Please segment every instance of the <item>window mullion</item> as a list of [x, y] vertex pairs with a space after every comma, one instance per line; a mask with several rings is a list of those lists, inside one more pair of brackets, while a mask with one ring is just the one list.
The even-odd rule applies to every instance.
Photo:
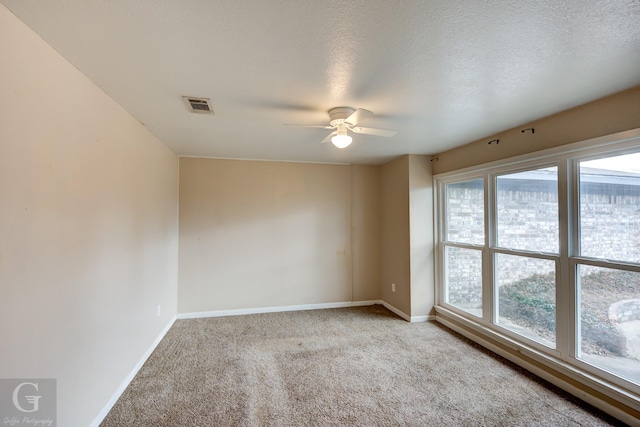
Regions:
[[484, 322], [489, 325], [493, 323], [495, 318], [495, 308], [494, 281], [494, 266], [492, 249], [495, 245], [495, 177], [488, 173], [485, 177], [485, 198], [484, 202], [485, 210], [485, 247], [483, 251], [483, 264], [482, 268], [483, 274], [483, 305], [485, 308], [483, 318]]
[[[575, 344], [575, 288], [570, 274], [569, 251], [569, 245], [571, 233], [571, 221], [569, 215], [571, 205], [570, 200], [572, 193], [569, 189], [569, 185], [573, 182], [574, 178], [566, 160], [558, 162], [558, 204], [559, 226], [559, 260], [556, 267], [557, 280], [556, 295], [556, 348], [560, 353], [561, 358], [567, 360], [574, 352]], [[565, 301], [569, 304], [561, 303]]]

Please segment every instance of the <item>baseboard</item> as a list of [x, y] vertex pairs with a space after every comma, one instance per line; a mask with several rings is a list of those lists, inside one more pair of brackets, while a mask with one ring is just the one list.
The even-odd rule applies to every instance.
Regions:
[[367, 300], [365, 301], [357, 301], [300, 305], [267, 307], [254, 308], [230, 310], [224, 310], [184, 313], [179, 313], [176, 319], [187, 319], [244, 315], [252, 314], [271, 313], [293, 311], [300, 311], [322, 309], [367, 306], [377, 304], [381, 304], [408, 322], [414, 323], [435, 320], [435, 315], [414, 316], [410, 316], [383, 300]]
[[161, 341], [175, 322], [176, 318], [174, 316], [161, 332], [141, 358], [126, 378], [122, 382], [111, 398], [98, 415], [90, 425], [92, 427], [99, 427], [99, 426], [129, 385], [130, 383]]
[[339, 302], [332, 303], [310, 304], [286, 306], [265, 307], [229, 310], [208, 311], [202, 312], [180, 313], [177, 315], [177, 319], [187, 319], [213, 317], [236, 316], [241, 315], [282, 312], [293, 311], [300, 311], [321, 309], [353, 307], [373, 305], [381, 302], [376, 300], [369, 300], [367, 301], [361, 301]]
[[366, 301], [355, 301], [351, 302], [351, 306], [353, 307], [364, 306], [368, 306], [378, 304], [382, 303], [381, 302], [380, 300], [368, 300]]
[[416, 323], [430, 321], [435, 320], [435, 315], [425, 315], [423, 316], [411, 316], [411, 318], [410, 322], [412, 323]]
[[429, 320], [435, 320], [435, 316], [433, 315], [414, 316], [410, 316], [385, 301], [381, 300], [376, 303], [382, 304], [386, 308], [399, 316], [405, 320], [411, 323], [415, 323], [424, 322]]

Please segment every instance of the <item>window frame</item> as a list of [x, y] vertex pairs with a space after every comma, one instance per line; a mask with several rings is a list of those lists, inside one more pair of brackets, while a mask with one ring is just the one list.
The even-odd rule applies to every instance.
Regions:
[[[442, 283], [446, 283], [446, 257], [445, 255], [446, 247], [454, 247], [464, 249], [477, 250], [481, 250], [481, 257], [482, 269], [484, 272], [484, 267], [486, 255], [487, 229], [487, 213], [485, 207], [484, 218], [484, 244], [469, 243], [446, 240], [448, 225], [447, 221], [445, 220], [438, 224], [438, 235], [444, 237], [441, 246], [435, 258], [441, 260], [440, 264], [439, 273]], [[477, 180], [483, 180], [483, 188], [484, 202], [486, 207], [486, 196], [487, 184], [485, 175], [472, 174], [467, 176], [463, 174], [455, 179], [448, 181], [443, 185], [442, 190], [436, 195], [442, 200], [438, 205], [442, 210], [442, 218], [447, 218], [447, 193], [446, 186], [450, 184], [457, 184]], [[487, 313], [486, 299], [483, 291], [482, 296], [482, 316], [476, 316], [466, 311], [451, 304], [445, 303], [447, 307], [460, 314], [473, 315], [476, 319], [480, 319], [485, 322]], [[446, 302], [448, 300], [448, 290], [444, 286], [441, 292], [442, 300]], [[484, 276], [481, 281], [484, 291]]]
[[503, 334], [515, 340], [522, 340], [535, 349], [548, 352], [557, 357], [562, 354], [558, 349], [559, 342], [558, 335], [565, 332], [558, 316], [558, 312], [556, 308], [556, 338], [555, 347], [550, 347], [538, 341], [522, 335], [502, 326], [498, 322], [499, 297], [495, 278], [497, 273], [495, 266], [496, 254], [503, 254], [555, 261], [556, 301], [559, 301], [560, 268], [560, 229], [558, 239], [559, 244], [558, 253], [543, 252], [503, 247], [498, 246], [498, 221], [497, 212], [498, 208], [497, 187], [497, 181], [499, 176], [552, 167], [557, 167], [558, 215], [558, 222], [560, 227], [560, 162], [548, 159], [532, 159], [515, 167], [509, 166], [498, 167], [488, 172], [492, 184], [490, 191], [492, 197], [489, 202], [491, 207], [491, 214], [487, 225], [491, 234], [488, 250], [492, 270], [490, 275], [492, 300], [491, 313], [491, 324]]
[[581, 255], [580, 187], [579, 172], [579, 165], [580, 161], [586, 161], [626, 154], [636, 153], [640, 152], [640, 140], [637, 145], [629, 147], [628, 144], [622, 143], [620, 147], [616, 145], [605, 150], [597, 146], [583, 150], [577, 155], [572, 156], [568, 161], [571, 172], [574, 179], [571, 186], [571, 223], [572, 231], [569, 237], [571, 250], [568, 256], [568, 263], [570, 271], [573, 294], [575, 296], [572, 320], [575, 332], [569, 353], [572, 361], [575, 365], [586, 371], [600, 376], [612, 383], [623, 386], [630, 385], [630, 389], [636, 393], [640, 393], [640, 386], [621, 377], [607, 370], [580, 358], [580, 320], [580, 292], [578, 292], [578, 266], [583, 265], [629, 271], [640, 273], [640, 263], [634, 263], [626, 261], [608, 259]]
[[[640, 128], [629, 131], [556, 147], [503, 160], [434, 175], [435, 253], [436, 293], [436, 319], [452, 314], [456, 321], [466, 323], [470, 329], [526, 354], [614, 398], [632, 406], [640, 404], [640, 385], [580, 359], [579, 321], [580, 305], [578, 287], [577, 266], [581, 264], [632, 271], [640, 273], [640, 263], [616, 261], [580, 256], [579, 179], [579, 162], [640, 151]], [[558, 219], [559, 245], [558, 254], [497, 247], [497, 176], [552, 166], [556, 166], [558, 175]], [[495, 287], [495, 256], [499, 253], [551, 260], [556, 261], [556, 349], [552, 348], [511, 331], [497, 324], [497, 291]], [[446, 236], [446, 199], [444, 193], [447, 184], [462, 182], [480, 178], [484, 180], [485, 245], [456, 244], [442, 239]], [[482, 261], [483, 317], [479, 318], [445, 302], [446, 279], [443, 269], [445, 246], [457, 246], [482, 250]], [[560, 301], [567, 301], [561, 307]]]

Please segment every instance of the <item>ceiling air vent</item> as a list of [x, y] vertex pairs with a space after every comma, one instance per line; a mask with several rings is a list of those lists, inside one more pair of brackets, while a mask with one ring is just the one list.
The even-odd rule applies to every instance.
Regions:
[[190, 111], [194, 113], [209, 114], [213, 114], [214, 112], [211, 106], [209, 98], [203, 98], [183, 96], [183, 100], [184, 99]]

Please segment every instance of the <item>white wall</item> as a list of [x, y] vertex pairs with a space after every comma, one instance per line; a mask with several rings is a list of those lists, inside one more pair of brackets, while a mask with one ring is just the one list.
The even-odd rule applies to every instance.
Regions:
[[[58, 426], [86, 426], [92, 422], [146, 351], [177, 313], [177, 213], [178, 157], [0, 4], [0, 233], [0, 377], [57, 378]], [[157, 304], [162, 306], [162, 316], [156, 316]]]

